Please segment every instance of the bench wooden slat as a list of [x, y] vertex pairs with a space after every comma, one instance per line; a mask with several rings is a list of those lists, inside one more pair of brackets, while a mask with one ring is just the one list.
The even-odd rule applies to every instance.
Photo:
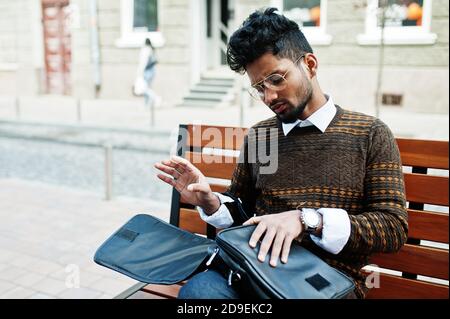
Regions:
[[237, 157], [227, 156], [223, 156], [203, 154], [198, 152], [186, 152], [185, 158], [192, 162], [193, 165], [195, 166], [207, 177], [226, 179], [228, 180], [231, 179], [234, 170], [238, 159]]
[[233, 150], [240, 150], [244, 137], [247, 133], [249, 129], [237, 127], [209, 126], [205, 125], [200, 126], [196, 125], [188, 125], [189, 138], [187, 140], [187, 145], [189, 146], [203, 148], [203, 147], [224, 149]]
[[370, 259], [371, 264], [374, 264], [380, 267], [395, 270], [421, 275], [448, 280], [448, 266], [449, 254], [448, 250], [406, 244], [396, 253], [385, 254], [381, 253], [374, 254]]
[[214, 184], [210, 184], [210, 186], [213, 192], [218, 192], [222, 193], [226, 191], [228, 188], [228, 186], [224, 185]]
[[[449, 243], [449, 234], [448, 230], [449, 224], [449, 218], [448, 214], [425, 211], [408, 210], [409, 216], [409, 237], [414, 238], [445, 243]], [[205, 234], [203, 228], [199, 229], [189, 225], [194, 224], [202, 220], [194, 212], [194, 210], [186, 209], [182, 209], [180, 212], [182, 224], [198, 233]], [[213, 191], [224, 192], [227, 187], [220, 185], [220, 188], [213, 188]]]
[[408, 166], [415, 166], [431, 168], [445, 169], [449, 169], [448, 142], [444, 141], [438, 141], [416, 140], [397, 138], [396, 140], [401, 154], [402, 164]]
[[367, 296], [368, 299], [449, 299], [449, 290], [448, 286], [403, 278], [386, 274], [380, 274], [380, 288], [372, 288], [369, 292]]
[[[448, 224], [449, 218], [447, 214], [423, 211], [409, 210], [409, 238], [418, 238], [426, 240], [449, 243]], [[195, 227], [193, 226], [199, 222], [203, 222], [196, 212], [195, 210], [187, 209], [181, 209], [180, 214], [180, 221], [182, 225], [188, 227], [190, 232], [191, 231], [202, 234], [206, 234], [206, 228], [202, 227], [202, 228]], [[218, 191], [225, 191], [223, 190], [215, 190]]]
[[206, 233], [206, 224], [200, 217], [197, 210], [195, 209], [191, 209], [181, 208], [180, 211], [179, 227], [182, 229], [189, 231], [193, 233], [201, 234], [205, 235]]
[[441, 176], [432, 176], [423, 174], [409, 173], [405, 173], [404, 177], [407, 201], [429, 204], [447, 206], [449, 205], [449, 178]]
[[169, 285], [149, 284], [140, 290], [147, 293], [152, 294], [166, 298], [176, 298], [178, 295], [180, 288], [181, 290], [181, 285], [177, 284], [171, 285]]
[[408, 222], [409, 226], [408, 237], [413, 238], [445, 243], [449, 243], [449, 215], [444, 213], [440, 213], [434, 212], [413, 210], [409, 209], [408, 212]]

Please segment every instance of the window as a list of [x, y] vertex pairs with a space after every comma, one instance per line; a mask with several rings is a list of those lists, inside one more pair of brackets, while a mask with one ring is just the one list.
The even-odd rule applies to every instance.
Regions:
[[[410, 1], [402, 0], [389, 0], [386, 7], [385, 16], [385, 26], [391, 27], [414, 26], [418, 26], [422, 25], [423, 0]], [[382, 16], [378, 14], [378, 27], [381, 27], [382, 23]]]
[[149, 37], [155, 47], [162, 46], [164, 42], [162, 35], [158, 30], [158, 0], [121, 0], [121, 37], [116, 42], [117, 47], [139, 47], [143, 45], [145, 38]]
[[158, 24], [157, 9], [157, 0], [134, 0], [134, 9], [133, 30], [143, 32], [152, 32], [157, 31]]
[[320, 6], [321, 0], [305, 0], [301, 1], [291, 0], [283, 0], [283, 9], [284, 15], [293, 20], [297, 22], [300, 26], [307, 27], [320, 27]]
[[379, 44], [381, 40], [381, 33], [383, 16], [382, 11], [382, 6], [385, 1], [384, 19], [384, 44], [403, 44], [407, 45], [414, 44], [433, 44], [436, 40], [436, 35], [430, 33], [431, 13], [431, 4], [432, 0], [369, 0], [366, 11], [366, 33], [358, 36], [358, 43], [362, 45], [370, 45]]
[[298, 23], [302, 31], [308, 40], [313, 45], [329, 45], [331, 42], [331, 36], [326, 33], [327, 11], [327, 0], [273, 0], [272, 3], [275, 7], [279, 8], [284, 15], [290, 19]]

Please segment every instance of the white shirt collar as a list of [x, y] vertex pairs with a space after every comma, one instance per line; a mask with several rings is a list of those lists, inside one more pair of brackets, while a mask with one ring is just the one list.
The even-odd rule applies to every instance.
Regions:
[[337, 110], [333, 102], [331, 97], [326, 96], [328, 99], [326, 103], [315, 112], [306, 119], [302, 121], [303, 120], [298, 120], [292, 123], [282, 123], [283, 132], [285, 136], [296, 126], [302, 127], [311, 126], [316, 126], [323, 134], [327, 128], [336, 114]]

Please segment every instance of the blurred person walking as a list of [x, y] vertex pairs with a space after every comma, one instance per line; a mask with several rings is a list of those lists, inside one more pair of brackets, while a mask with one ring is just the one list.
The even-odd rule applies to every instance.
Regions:
[[161, 99], [152, 89], [151, 86], [155, 76], [155, 69], [157, 62], [155, 53], [155, 49], [152, 44], [150, 39], [146, 37], [144, 45], [140, 50], [139, 61], [137, 72], [137, 76], [134, 84], [133, 89], [134, 94], [139, 96], [143, 95], [145, 100], [145, 105], [151, 109], [160, 103]]

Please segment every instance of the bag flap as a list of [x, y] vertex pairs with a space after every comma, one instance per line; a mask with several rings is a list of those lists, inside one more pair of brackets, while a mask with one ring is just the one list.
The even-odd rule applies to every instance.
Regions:
[[270, 250], [265, 262], [262, 263], [257, 260], [260, 242], [254, 249], [249, 246], [248, 242], [256, 226], [242, 226], [225, 229], [218, 234], [216, 240], [221, 249], [233, 257], [247, 273], [267, 294], [273, 298], [302, 299], [325, 299], [342, 298], [354, 289], [354, 282], [346, 275], [330, 266], [318, 257], [303, 247], [294, 243], [291, 246], [288, 261], [286, 264], [279, 262], [276, 268], [269, 266]]
[[140, 214], [135, 216], [124, 225], [102, 244], [95, 253], [94, 260], [97, 263], [142, 282], [158, 284], [171, 284], [179, 282], [193, 275], [199, 266], [201, 266], [208, 254], [208, 247], [215, 244], [212, 240], [198, 236], [180, 229], [157, 218], [149, 215]]

